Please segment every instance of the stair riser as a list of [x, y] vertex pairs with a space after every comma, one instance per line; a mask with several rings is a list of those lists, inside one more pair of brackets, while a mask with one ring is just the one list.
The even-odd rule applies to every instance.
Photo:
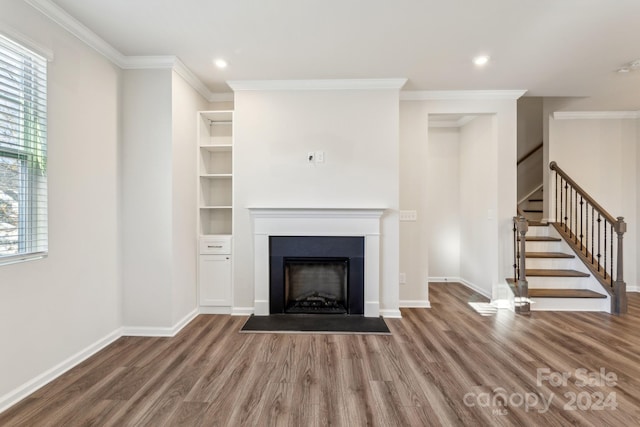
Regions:
[[600, 299], [596, 298], [531, 298], [531, 311], [593, 311], [610, 312], [610, 302], [609, 297]]
[[526, 252], [557, 252], [572, 253], [565, 250], [566, 247], [562, 245], [562, 242], [544, 242], [526, 241]]
[[549, 227], [551, 226], [530, 226], [528, 229], [527, 236], [549, 236]]
[[580, 271], [589, 272], [585, 269], [580, 269], [578, 264], [574, 262], [574, 259], [568, 258], [567, 259], [561, 258], [526, 258], [526, 269], [572, 269]]
[[542, 289], [546, 288], [557, 289], [590, 289], [587, 283], [588, 278], [572, 277], [549, 277], [527, 276], [527, 281], [530, 289], [537, 288]]

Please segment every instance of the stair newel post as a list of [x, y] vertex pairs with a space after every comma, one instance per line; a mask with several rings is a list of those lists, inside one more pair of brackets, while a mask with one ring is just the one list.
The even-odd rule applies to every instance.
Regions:
[[627, 313], [627, 306], [626, 283], [624, 282], [623, 271], [623, 236], [627, 229], [627, 225], [624, 221], [624, 217], [618, 217], [615, 226], [615, 231], [617, 235], [617, 263], [616, 279], [613, 284], [614, 300], [612, 304], [612, 312], [615, 314], [623, 314]]
[[526, 279], [526, 267], [525, 263], [526, 249], [526, 234], [528, 230], [528, 222], [523, 216], [519, 216], [516, 221], [519, 238], [519, 255], [518, 253], [519, 268], [517, 284], [520, 300], [516, 305], [516, 313], [528, 315], [530, 313], [530, 304], [528, 294], [528, 283]]

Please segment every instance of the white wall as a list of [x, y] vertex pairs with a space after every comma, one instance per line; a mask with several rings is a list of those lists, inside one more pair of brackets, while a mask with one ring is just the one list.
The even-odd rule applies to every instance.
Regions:
[[[543, 140], [543, 98], [537, 97], [523, 97], [518, 100], [517, 105], [518, 110], [517, 115], [518, 120], [517, 127], [517, 159], [521, 159], [540, 144]], [[518, 167], [518, 187], [517, 192], [519, 201], [528, 196], [542, 184], [544, 167], [543, 162], [543, 150], [539, 150], [522, 162]]]
[[418, 216], [415, 222], [400, 222], [400, 271], [406, 274], [406, 283], [400, 285], [400, 299], [402, 306], [427, 306], [429, 302], [428, 294], [429, 258], [429, 234], [428, 229], [430, 220], [428, 215], [429, 203], [427, 198], [429, 181], [426, 172], [428, 172], [428, 126], [427, 113], [421, 103], [400, 103], [400, 209], [405, 210], [416, 210]]
[[[459, 162], [458, 187], [447, 185], [436, 169], [441, 165], [435, 165], [426, 157], [438, 153], [430, 146], [435, 135], [435, 150], [444, 149], [438, 142], [442, 135], [430, 128], [424, 162], [404, 154], [401, 168], [422, 168], [411, 172], [403, 172], [408, 178], [415, 174], [426, 181], [425, 192], [419, 195], [407, 191], [405, 187], [412, 184], [403, 178], [401, 194], [407, 194], [407, 198], [420, 196], [423, 201], [406, 201], [408, 206], [421, 204], [422, 210], [417, 217], [426, 220], [424, 228], [412, 230], [402, 224], [402, 271], [426, 272], [427, 276], [438, 280], [456, 273], [455, 261], [449, 266], [444, 259], [431, 260], [438, 248], [449, 243], [438, 230], [438, 224], [427, 225], [433, 216], [446, 216], [455, 212], [455, 200], [447, 198], [448, 212], [433, 206], [433, 200], [448, 190], [457, 197], [478, 198], [476, 210], [469, 214], [460, 198], [460, 245], [479, 241], [476, 233], [490, 233], [488, 240], [484, 244], [482, 253], [476, 254], [469, 250], [465, 253], [475, 257], [468, 261], [461, 252], [459, 271], [459, 277], [483, 294], [495, 298], [502, 298], [506, 277], [510, 277], [513, 251], [511, 232], [512, 217], [516, 214], [516, 110], [516, 99], [469, 99], [436, 99], [401, 101], [401, 109], [403, 118], [401, 147], [410, 151], [412, 146], [419, 146], [422, 140], [421, 129], [427, 126], [429, 114], [444, 114], [486, 115], [469, 123], [464, 130], [467, 149], [482, 149], [474, 160], [470, 155], [465, 155], [463, 164], [462, 144], [458, 159], [453, 158], [455, 153], [440, 151], [441, 155], [446, 156], [451, 167]], [[401, 286], [401, 300], [421, 295], [423, 284], [418, 281]], [[413, 252], [417, 237], [409, 234], [419, 229], [423, 249], [417, 256]], [[463, 229], [463, 221], [472, 219], [481, 230]], [[456, 233], [453, 222], [449, 224], [452, 235]], [[464, 167], [471, 167], [476, 173], [471, 173]], [[471, 147], [470, 142], [476, 140], [478, 144]], [[482, 264], [483, 273], [476, 266]]]
[[428, 225], [429, 276], [433, 278], [452, 278], [461, 277], [460, 267], [461, 209], [461, 165], [460, 128], [429, 128], [428, 156], [426, 172], [428, 185], [426, 197], [428, 206], [427, 227]]
[[113, 335], [121, 325], [118, 243], [118, 214], [120, 203], [118, 192], [119, 83], [122, 73], [101, 56], [45, 18], [20, 0], [3, 0], [0, 4], [0, 28], [11, 28], [52, 51], [55, 57], [48, 67], [48, 121], [49, 255], [46, 259], [0, 267], [0, 335], [2, 339], [0, 354], [0, 409], [19, 394], [19, 388], [93, 344]]
[[123, 287], [124, 296], [123, 301], [124, 325], [142, 327], [172, 326], [172, 301], [173, 254], [172, 241], [172, 176], [173, 166], [171, 101], [172, 70], [128, 70], [123, 72], [123, 101], [122, 105], [123, 127], [122, 172], [122, 233]]
[[492, 285], [505, 278], [498, 275], [498, 240], [500, 232], [496, 219], [498, 196], [496, 189], [498, 181], [497, 142], [495, 135], [493, 116], [478, 116], [462, 128], [460, 134], [460, 276], [468, 282], [480, 288], [490, 295], [492, 291]]
[[[638, 174], [638, 136], [637, 119], [556, 120], [549, 118], [549, 161], [556, 161], [560, 167], [614, 217], [624, 216], [628, 229], [624, 239], [625, 257], [625, 280], [630, 287], [637, 287], [638, 197], [638, 184], [636, 178]], [[554, 195], [555, 181], [549, 178], [548, 195]], [[555, 204], [552, 199], [550, 205], [550, 217], [555, 218]]]
[[173, 269], [172, 273], [173, 297], [173, 303], [172, 324], [175, 324], [197, 307], [197, 296], [196, 259], [197, 253], [196, 210], [196, 158], [197, 154], [196, 113], [208, 108], [207, 102], [181, 77], [173, 71], [172, 80], [172, 199], [171, 207], [172, 211], [172, 231]]
[[[382, 221], [381, 258], [381, 310], [398, 311], [398, 255], [399, 237], [398, 222], [399, 194], [398, 91], [391, 90], [325, 91], [239, 91], [235, 93], [234, 136], [234, 269], [234, 307], [253, 307], [253, 273], [252, 224], [247, 207], [380, 207], [388, 209]], [[308, 164], [306, 159], [308, 151], [324, 151], [325, 163], [314, 166]]]

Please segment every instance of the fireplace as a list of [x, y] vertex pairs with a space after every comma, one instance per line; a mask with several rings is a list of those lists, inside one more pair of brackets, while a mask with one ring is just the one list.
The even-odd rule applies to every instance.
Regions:
[[[254, 277], [254, 306], [250, 309], [255, 315], [262, 316], [271, 314], [271, 272], [284, 271], [283, 265], [275, 269], [271, 267], [271, 238], [306, 236], [316, 237], [325, 236], [340, 236], [355, 237], [363, 241], [364, 251], [363, 264], [359, 268], [363, 271], [364, 283], [364, 317], [378, 317], [380, 313], [380, 273], [381, 269], [380, 246], [380, 236], [381, 218], [385, 210], [381, 208], [293, 208], [271, 207], [249, 207], [253, 223]], [[354, 263], [350, 262], [349, 267], [350, 275], [354, 270]], [[353, 288], [354, 281], [349, 281], [349, 289]], [[332, 255], [336, 257], [351, 257], [343, 255]], [[283, 295], [278, 293], [277, 298], [281, 300]], [[301, 257], [294, 253], [287, 256]], [[314, 255], [304, 255], [303, 257], [314, 257]]]
[[269, 256], [270, 272], [269, 276], [270, 298], [270, 314], [281, 313], [343, 314], [358, 315], [364, 314], [364, 238], [345, 236], [271, 236], [269, 240]]

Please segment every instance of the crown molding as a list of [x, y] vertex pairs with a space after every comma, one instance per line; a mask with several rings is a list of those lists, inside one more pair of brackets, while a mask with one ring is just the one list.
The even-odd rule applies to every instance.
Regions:
[[554, 120], [586, 120], [609, 119], [640, 119], [640, 111], [557, 111], [552, 114]]
[[456, 120], [429, 121], [429, 128], [459, 128], [464, 126], [476, 118], [476, 115], [466, 115]]
[[288, 91], [301, 90], [400, 90], [402, 86], [406, 83], [407, 79], [403, 78], [396, 78], [392, 79], [333, 79], [311, 80], [239, 80], [226, 81], [233, 91], [275, 91], [284, 90]]
[[197, 91], [206, 101], [212, 102], [213, 94], [176, 56], [125, 56], [88, 28], [57, 5], [49, 0], [23, 0], [28, 4], [72, 34], [87, 45], [92, 48], [122, 69], [172, 69]]
[[89, 46], [107, 58], [112, 62], [122, 68], [126, 62], [125, 56], [114, 48], [88, 28], [74, 18], [61, 8], [49, 0], [23, 0], [28, 4], [72, 34]]
[[450, 91], [400, 91], [400, 100], [405, 101], [430, 100], [517, 100], [525, 94], [528, 90], [471, 90], [465, 91], [454, 90]]
[[234, 101], [234, 94], [231, 92], [219, 92], [217, 93], [211, 93], [211, 95], [209, 98], [209, 102], [230, 102]]

